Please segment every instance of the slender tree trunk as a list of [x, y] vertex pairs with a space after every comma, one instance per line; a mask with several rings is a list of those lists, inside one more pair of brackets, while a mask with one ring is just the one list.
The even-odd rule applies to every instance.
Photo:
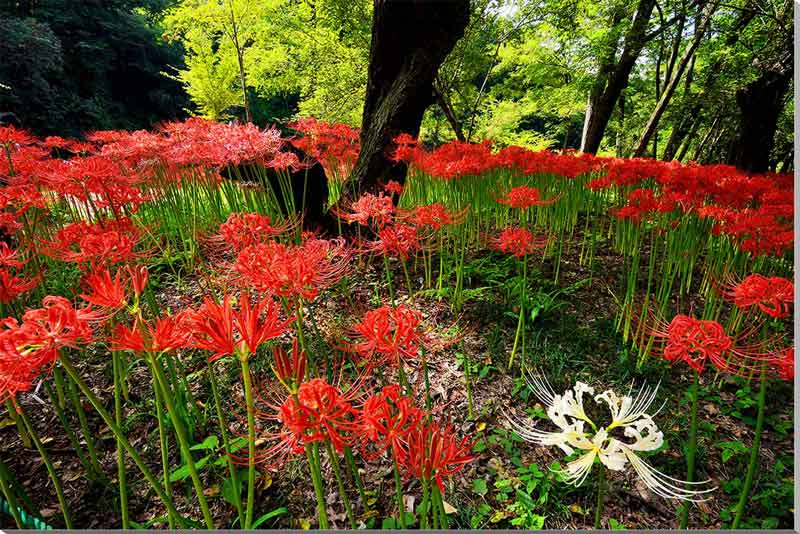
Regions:
[[433, 88], [434, 96], [440, 108], [443, 112], [454, 133], [458, 141], [466, 141], [460, 122], [459, 122], [451, 105], [445, 97], [442, 90], [438, 86], [436, 79], [433, 84]]
[[451, 0], [443, 1], [421, 0], [408, 1], [394, 0], [374, 0], [374, 6], [367, 88], [362, 120], [361, 149], [352, 177], [360, 192], [376, 190], [380, 183], [392, 179], [401, 183], [405, 181], [407, 166], [390, 159], [394, 137], [403, 132], [417, 137], [424, 112], [433, 100], [433, 83], [440, 65], [462, 35], [469, 21], [470, 9], [469, 0]]
[[692, 140], [694, 139], [700, 126], [701, 122], [699, 119], [695, 119], [693, 122], [688, 134], [686, 136], [676, 158], [679, 161], [683, 161], [686, 156], [691, 145]]
[[625, 122], [625, 96], [624, 92], [620, 95], [618, 108], [619, 112], [619, 127], [617, 132], [616, 141], [616, 157], [623, 157], [623, 145]]
[[240, 81], [243, 97], [243, 104], [245, 111], [245, 119], [246, 123], [252, 122], [252, 118], [250, 110], [247, 88], [246, 73], [244, 61], [244, 48], [240, 45], [238, 27], [234, 10], [233, 2], [229, 2], [231, 27], [231, 39], [236, 50]]
[[702, 20], [698, 26], [694, 37], [678, 63], [673, 76], [667, 84], [658, 102], [649, 119], [639, 140], [637, 147], [634, 152], [634, 156], [638, 157], [643, 155], [651, 138], [655, 133], [660, 119], [666, 109], [683, 74], [691, 59], [700, 43], [705, 32], [709, 25], [717, 6], [717, 1], [711, 1], [705, 8]]
[[592, 95], [592, 104], [587, 109], [587, 116], [581, 148], [583, 152], [595, 154], [599, 148], [607, 126], [620, 95], [628, 84], [630, 74], [643, 48], [649, 39], [646, 32], [655, 4], [655, 0], [639, 0], [636, 13], [630, 27], [625, 36], [623, 49], [619, 59], [613, 66], [609, 74], [600, 73]]
[[715, 132], [716, 128], [720, 121], [720, 117], [719, 116], [715, 118], [705, 136], [701, 140], [699, 144], [698, 144], [692, 157], [692, 161], [697, 161], [700, 157], [707, 143], [712, 136]]

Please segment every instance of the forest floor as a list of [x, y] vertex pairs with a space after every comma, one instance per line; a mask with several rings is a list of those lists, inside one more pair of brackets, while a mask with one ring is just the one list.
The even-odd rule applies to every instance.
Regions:
[[[517, 321], [515, 309], [491, 281], [515, 275], [515, 263], [490, 254], [473, 258], [467, 265], [469, 300], [457, 317], [447, 302], [431, 292], [417, 292], [412, 304], [423, 313], [425, 325], [445, 338], [456, 322], [466, 332], [459, 342], [429, 356], [430, 391], [440, 416], [454, 424], [458, 434], [474, 437], [477, 459], [445, 483], [451, 528], [529, 528], [572, 529], [593, 527], [596, 492], [592, 476], [578, 489], [561, 482], [551, 467], [565, 459], [558, 447], [545, 448], [526, 443], [513, 434], [504, 414], [542, 413], [517, 370], [506, 370]], [[625, 263], [607, 242], [598, 243], [592, 271], [579, 263], [577, 246], [572, 246], [562, 255], [558, 284], [554, 284], [553, 260], [545, 260], [531, 275], [531, 287], [547, 292], [570, 287], [557, 296], [557, 308], [539, 317], [526, 331], [525, 360], [548, 377], [557, 393], [581, 380], [601, 391], [609, 387], [626, 392], [631, 384], [661, 384], [655, 408], [665, 402], [655, 421], [666, 437], [664, 450], [647, 459], [652, 465], [676, 478], [685, 478], [685, 463], [682, 448], [687, 436], [689, 372], [650, 358], [639, 367], [615, 328], [616, 301], [612, 293], [618, 286]], [[717, 488], [709, 500], [691, 507], [691, 528], [725, 528], [742, 482], [754, 430], [756, 384], [716, 375], [709, 369], [701, 376], [698, 479], [710, 478]], [[759, 464], [759, 478], [748, 508], [748, 528], [791, 528], [793, 495], [793, 398], [791, 384], [770, 383], [766, 424]], [[19, 398], [40, 434], [62, 478], [76, 528], [119, 528], [116, 481], [89, 480], [42, 390]], [[603, 528], [676, 529], [677, 504], [652, 494], [630, 470], [609, 473]], [[385, 287], [381, 261], [360, 264], [349, 295], [331, 289], [308, 309], [319, 337], [311, 336], [310, 350], [320, 349], [366, 310], [380, 304], [376, 289]], [[289, 512], [260, 526], [264, 528], [305, 528], [316, 526], [315, 501], [303, 458], [296, 457], [277, 473], [261, 472], [257, 482], [257, 515], [285, 505]], [[60, 511], [44, 465], [35, 450], [23, 448], [10, 418], [0, 421], [0, 450], [44, 520], [61, 527]], [[152, 412], [151, 391], [145, 365], [133, 361], [130, 370], [129, 415], [123, 425], [135, 448], [143, 452], [152, 471], [161, 473], [156, 422]], [[363, 503], [354, 487], [349, 488], [359, 522], [368, 527], [394, 526], [383, 519], [396, 514], [391, 463], [383, 458], [368, 462], [358, 459], [369, 498]], [[209, 277], [193, 275], [176, 276], [165, 272], [158, 284], [158, 300], [164, 311], [198, 304]], [[141, 525], [166, 515], [162, 506], [129, 460], [131, 518]], [[215, 363], [226, 409], [234, 422], [244, 420], [243, 395], [235, 362]], [[107, 354], [89, 353], [78, 362], [81, 374], [109, 405], [113, 391]], [[103, 472], [116, 475], [115, 438], [86, 402], [83, 407], [99, 444]], [[195, 399], [210, 399], [202, 354], [183, 358]], [[211, 512], [221, 529], [230, 525], [237, 513], [220, 495], [220, 486], [207, 488]], [[347, 521], [333, 482], [327, 486], [331, 527], [346, 528]], [[191, 510], [194, 492], [188, 480], [172, 487], [178, 510]], [[214, 405], [197, 402], [205, 430], [195, 441], [215, 433]], [[425, 383], [419, 369], [406, 369], [422, 405]], [[406, 481], [404, 492], [409, 509], [422, 494], [415, 481]], [[252, 365], [256, 381], [269, 375], [268, 359], [256, 357]], [[171, 466], [180, 465], [180, 452], [171, 440]], [[470, 370], [471, 416], [465, 381], [465, 362]], [[323, 456], [323, 480], [333, 481], [327, 459]], [[209, 463], [202, 476], [228, 467]], [[14, 526], [9, 516], [1, 516], [0, 529]], [[400, 301], [409, 301], [399, 275]]]

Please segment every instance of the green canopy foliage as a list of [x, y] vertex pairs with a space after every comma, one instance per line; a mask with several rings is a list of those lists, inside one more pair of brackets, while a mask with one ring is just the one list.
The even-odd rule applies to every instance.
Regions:
[[18, 116], [24, 126], [40, 134], [78, 135], [93, 129], [148, 127], [156, 121], [178, 117], [187, 104], [187, 99], [179, 84], [165, 77], [161, 72], [183, 66], [180, 45], [167, 45], [160, 38], [159, 15], [165, 6], [161, 0], [105, 0], [101, 2], [82, 0], [37, 0], [0, 3], [0, 101], [0, 112], [12, 112]]

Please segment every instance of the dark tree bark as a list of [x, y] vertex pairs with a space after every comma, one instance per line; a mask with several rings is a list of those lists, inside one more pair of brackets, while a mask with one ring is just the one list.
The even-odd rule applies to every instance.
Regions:
[[374, 0], [374, 8], [367, 88], [362, 121], [361, 150], [351, 178], [361, 192], [375, 190], [382, 181], [395, 180], [403, 184], [407, 169], [406, 165], [394, 162], [389, 158], [394, 137], [403, 132], [417, 137], [424, 112], [434, 99], [433, 82], [441, 64], [467, 28], [470, 12], [469, 0]]
[[758, 78], [737, 91], [736, 98], [741, 113], [738, 135], [733, 144], [729, 162], [741, 170], [757, 173], [769, 170], [770, 153], [773, 147], [778, 119], [784, 107], [786, 97], [792, 78], [791, 67], [784, 70], [767, 70]]
[[621, 93], [628, 85], [630, 74], [643, 48], [655, 35], [646, 33], [656, 0], [639, 0], [636, 12], [630, 27], [625, 36], [623, 48], [619, 60], [602, 66], [591, 94], [585, 123], [581, 151], [588, 153], [595, 154], [599, 148], [608, 123]]

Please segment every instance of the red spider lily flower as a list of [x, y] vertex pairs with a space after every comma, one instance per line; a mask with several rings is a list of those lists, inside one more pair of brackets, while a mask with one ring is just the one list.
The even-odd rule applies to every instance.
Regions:
[[777, 371], [777, 375], [781, 380], [790, 381], [790, 382], [794, 380], [794, 359], [795, 361], [794, 347], [790, 347], [778, 352], [778, 354], [773, 361]]
[[13, 126], [7, 126], [5, 127], [0, 127], [0, 145], [10, 150], [13, 146], [25, 146], [34, 144], [36, 142], [36, 138], [29, 133]]
[[258, 346], [283, 334], [292, 320], [280, 321], [280, 307], [272, 298], [265, 298], [259, 301], [255, 306], [251, 305], [249, 295], [242, 293], [240, 300], [240, 308], [238, 312], [234, 312], [233, 317], [234, 324], [241, 339], [242, 346], [247, 348], [249, 354], [255, 354]]
[[541, 199], [538, 188], [527, 186], [519, 186], [513, 188], [503, 197], [497, 198], [498, 202], [511, 208], [522, 209], [526, 209], [535, 206], [542, 206], [551, 204], [558, 200], [558, 196], [548, 199]]
[[390, 180], [383, 188], [386, 192], [395, 195], [400, 196], [403, 191], [403, 185], [398, 182], [394, 180]]
[[220, 225], [219, 234], [224, 241], [235, 250], [239, 251], [246, 247], [265, 242], [269, 239], [285, 231], [289, 226], [279, 227], [272, 227], [270, 217], [256, 213], [232, 213], [225, 222]]
[[511, 254], [517, 257], [523, 257], [536, 251], [544, 249], [548, 244], [550, 240], [548, 237], [535, 237], [529, 230], [521, 228], [511, 227], [502, 231], [499, 236], [492, 241], [491, 246], [498, 251]]
[[391, 365], [397, 369], [403, 361], [416, 359], [420, 344], [426, 340], [420, 329], [421, 319], [421, 313], [401, 303], [396, 307], [386, 305], [366, 313], [360, 322], [353, 327], [354, 333], [358, 336], [359, 340], [349, 346], [349, 350], [356, 353], [367, 362], [378, 364]]
[[62, 297], [54, 296], [45, 296], [42, 302], [42, 307], [26, 311], [22, 318], [22, 324], [21, 328], [25, 335], [26, 341], [26, 350], [49, 351], [56, 351], [62, 347], [77, 348], [88, 343], [92, 340], [91, 322], [99, 320], [99, 316], [88, 309], [75, 309], [70, 301]]
[[113, 335], [109, 340], [112, 350], [119, 351], [127, 350], [136, 353], [148, 352], [154, 354], [159, 354], [190, 346], [191, 331], [188, 327], [189, 317], [184, 311], [173, 316], [166, 316], [158, 318], [152, 323], [145, 320], [139, 320], [130, 328], [123, 325], [117, 325]]
[[360, 148], [359, 130], [343, 124], [331, 124], [311, 118], [303, 118], [288, 125], [305, 135], [289, 140], [293, 145], [320, 161], [324, 167], [329, 179], [336, 179], [341, 180], [348, 176], [357, 160]]
[[723, 294], [735, 303], [737, 307], [744, 309], [756, 306], [769, 316], [775, 318], [785, 317], [791, 312], [790, 308], [794, 301], [794, 285], [792, 281], [781, 277], [768, 277], [758, 274], [753, 274], [746, 277], [739, 283], [729, 283], [727, 287], [723, 289]]
[[4, 230], [10, 234], [14, 234], [24, 226], [17, 220], [17, 214], [10, 212], [2, 212], [0, 215], [0, 228]]
[[285, 297], [301, 298], [312, 300], [324, 289], [336, 283], [346, 273], [352, 253], [345, 246], [342, 240], [307, 239], [301, 245], [289, 246], [273, 242], [262, 243], [244, 248], [238, 255], [234, 268], [241, 275], [243, 282], [259, 291]]
[[434, 480], [438, 487], [440, 492], [444, 492], [443, 478], [455, 474], [476, 457], [471, 452], [473, 444], [468, 437], [458, 440], [453, 434], [453, 426], [442, 426], [435, 421], [430, 423], [423, 423], [414, 427], [407, 437], [407, 451], [403, 459], [403, 465], [411, 475], [421, 480]]
[[676, 315], [667, 329], [668, 338], [663, 350], [663, 358], [673, 363], [680, 361], [684, 361], [697, 372], [703, 372], [707, 359], [720, 368], [724, 368], [726, 364], [723, 354], [727, 352], [732, 346], [732, 341], [724, 331], [723, 327], [717, 321], [700, 320], [684, 315]]
[[54, 362], [57, 356], [57, 351], [47, 347], [41, 349], [31, 345], [31, 338], [20, 326], [15, 319], [9, 317], [0, 321], [0, 403], [10, 399], [13, 403], [17, 393], [29, 390], [44, 368]]
[[221, 357], [234, 354], [243, 359], [256, 353], [257, 348], [265, 342], [280, 336], [285, 332], [293, 318], [280, 321], [280, 310], [278, 304], [270, 298], [264, 298], [254, 305], [251, 303], [249, 294], [243, 292], [240, 297], [239, 310], [233, 309], [229, 295], [224, 295], [221, 305], [207, 298], [200, 310], [189, 314], [193, 335], [193, 346], [212, 351], [209, 361], [213, 361]]
[[324, 380], [318, 378], [301, 384], [296, 394], [288, 397], [280, 409], [280, 419], [284, 424], [297, 438], [301, 443], [324, 442], [329, 441], [339, 453], [350, 443], [349, 433], [354, 429], [353, 416], [353, 407], [346, 397], [335, 387], [329, 384]]
[[193, 332], [192, 341], [194, 347], [211, 351], [213, 355], [208, 360], [213, 361], [221, 357], [233, 354], [236, 350], [238, 342], [234, 327], [233, 312], [229, 295], [225, 294], [223, 298], [223, 302], [220, 304], [207, 297], [199, 311], [189, 314]]
[[22, 267], [25, 262], [17, 259], [19, 251], [18, 249], [13, 249], [4, 241], [0, 243], [0, 265], [8, 267], [12, 267], [18, 269]]
[[291, 357], [282, 346], [277, 346], [273, 347], [273, 357], [274, 363], [272, 368], [277, 378], [287, 389], [290, 393], [296, 393], [297, 386], [300, 384], [305, 376], [307, 367], [307, 360], [306, 353], [300, 349], [297, 338], [294, 338]]
[[[773, 346], [779, 340], [770, 339], [751, 344], [745, 344], [744, 340], [752, 336], [757, 331], [758, 327], [751, 328], [734, 339], [729, 336], [718, 322], [709, 320], [701, 320], [682, 314], [676, 315], [668, 325], [650, 310], [650, 325], [644, 325], [644, 335], [659, 343], [652, 349], [652, 354], [673, 363], [684, 362], [697, 372], [702, 374], [707, 363], [711, 363], [718, 371], [749, 377], [758, 372], [765, 362], [769, 362], [772, 358], [768, 347]], [[644, 344], [651, 341], [643, 338]]]
[[0, 302], [7, 304], [12, 301], [20, 295], [29, 291], [38, 285], [39, 281], [39, 276], [35, 277], [29, 280], [26, 280], [11, 273], [5, 269], [0, 268]]
[[126, 270], [128, 274], [134, 294], [137, 297], [141, 296], [147, 284], [149, 276], [148, 266], [144, 265], [136, 266], [127, 265]]
[[423, 412], [415, 406], [413, 399], [402, 395], [400, 385], [390, 385], [384, 387], [379, 393], [370, 397], [365, 401], [358, 414], [358, 427], [357, 432], [364, 446], [371, 444], [378, 447], [374, 454], [364, 453], [369, 459], [374, 459], [385, 451], [391, 449], [393, 455], [401, 461], [406, 452], [408, 434], [421, 422]]
[[113, 337], [109, 339], [111, 349], [117, 351], [130, 351], [136, 353], [144, 353], [148, 347], [145, 343], [145, 339], [143, 334], [136, 326], [128, 327], [122, 324], [119, 324], [114, 327]]
[[349, 208], [349, 212], [343, 212], [339, 211], [336, 215], [350, 223], [355, 222], [363, 226], [372, 226], [379, 229], [382, 228], [393, 221], [395, 216], [395, 207], [391, 197], [381, 193], [377, 196], [370, 193], [365, 193], [356, 201], [351, 204]]
[[87, 265], [91, 268], [96, 266], [128, 262], [143, 255], [133, 250], [141, 239], [138, 231], [130, 219], [125, 218], [120, 220], [106, 221], [103, 226], [99, 223], [89, 224], [84, 221], [71, 224], [58, 231], [54, 241], [44, 242], [44, 253], [63, 261]]
[[126, 284], [121, 277], [121, 271], [117, 271], [116, 275], [112, 278], [110, 271], [106, 268], [101, 271], [89, 274], [85, 279], [85, 283], [88, 287], [91, 293], [87, 294], [82, 294], [81, 298], [87, 302], [101, 308], [120, 309], [126, 304]]
[[411, 254], [421, 248], [420, 240], [417, 227], [400, 223], [393, 223], [395, 224], [385, 226], [378, 231], [378, 239], [367, 244], [366, 249], [371, 251], [399, 257], [406, 261]]
[[407, 210], [399, 211], [398, 214], [403, 220], [412, 221], [417, 227], [429, 227], [438, 232], [443, 227], [463, 222], [467, 209], [462, 210], [458, 212], [450, 212], [440, 202], [428, 205], [418, 206], [412, 210]]

